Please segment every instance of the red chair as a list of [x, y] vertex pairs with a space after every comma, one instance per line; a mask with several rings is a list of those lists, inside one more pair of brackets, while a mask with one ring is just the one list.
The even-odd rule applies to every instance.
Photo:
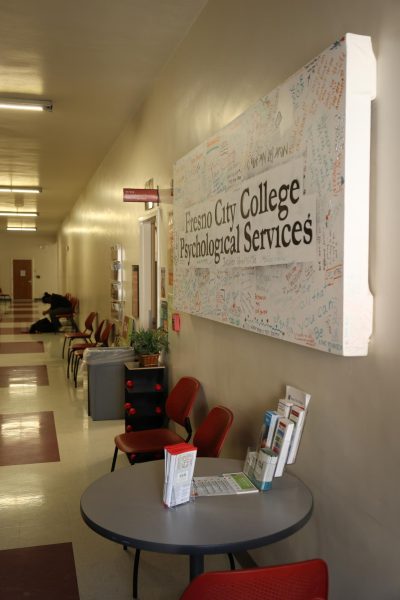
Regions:
[[[215, 458], [219, 457], [221, 451], [227, 435], [233, 423], [233, 414], [231, 410], [221, 405], [214, 406], [198, 428], [193, 439], [193, 444], [197, 449], [197, 457], [210, 457]], [[233, 553], [228, 553], [228, 557], [231, 569], [235, 569], [235, 563]]]
[[57, 317], [59, 319], [65, 319], [70, 325], [73, 331], [77, 331], [78, 329], [75, 321], [75, 317], [78, 311], [78, 307], [79, 303], [78, 298], [69, 294], [66, 294], [66, 298], [70, 301], [72, 307], [64, 312], [66, 313], [58, 314]]
[[231, 571], [221, 571], [204, 573], [194, 579], [185, 590], [180, 600], [243, 600], [244, 597], [248, 600], [328, 600], [328, 569], [326, 563], [321, 558], [286, 565]]
[[97, 316], [97, 312], [91, 312], [87, 317], [84, 324], [85, 328], [81, 331], [68, 332], [64, 333], [64, 340], [62, 352], [62, 358], [64, 358], [65, 347], [68, 339], [68, 351], [70, 347], [73, 340], [82, 339], [89, 343], [93, 334], [94, 326], [94, 321]]
[[88, 342], [71, 345], [68, 350], [67, 371], [67, 377], [69, 377], [70, 369], [73, 371], [73, 355], [75, 351], [82, 348], [86, 348], [88, 345], [95, 346], [101, 343], [101, 336], [103, 327], [105, 323], [105, 320], [102, 320], [99, 324], [94, 334], [94, 343]]
[[198, 428], [193, 439], [193, 444], [197, 449], [197, 457], [219, 457], [224, 442], [233, 422], [233, 414], [231, 410], [223, 406], [218, 405], [212, 408], [205, 419]]
[[118, 453], [118, 449], [126, 454], [131, 464], [153, 460], [164, 455], [164, 446], [189, 441], [192, 435], [192, 430], [189, 416], [197, 396], [200, 388], [200, 384], [198, 380], [192, 377], [182, 377], [173, 388], [167, 398], [165, 409], [168, 421], [172, 421], [181, 426], [186, 430], [186, 437], [184, 438], [168, 427], [138, 431], [132, 431], [115, 436], [115, 449], [112, 464], [111, 471], [114, 471]]
[[110, 322], [105, 327], [101, 334], [99, 343], [95, 343], [79, 344], [78, 347], [73, 347], [73, 370], [74, 384], [77, 388], [77, 378], [78, 374], [79, 364], [83, 357], [84, 350], [89, 348], [102, 347], [108, 347], [111, 335], [114, 329], [115, 325], [114, 323]]
[[[230, 409], [222, 406], [215, 406], [209, 413], [197, 430], [193, 440], [193, 445], [197, 447], [197, 456], [202, 457], [218, 457], [220, 453], [228, 432], [231, 427], [233, 420], [233, 414]], [[139, 565], [141, 550], [136, 547], [135, 552], [133, 575], [133, 597], [137, 599]], [[231, 569], [235, 569], [234, 557], [230, 552], [228, 555]], [[124, 546], [125, 551], [127, 546]]]

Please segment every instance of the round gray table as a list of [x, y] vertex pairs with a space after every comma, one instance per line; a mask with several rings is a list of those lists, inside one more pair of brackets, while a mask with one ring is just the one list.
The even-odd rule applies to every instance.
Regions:
[[[86, 524], [97, 533], [120, 544], [143, 550], [190, 555], [190, 579], [204, 571], [204, 555], [239, 552], [267, 545], [289, 536], [306, 524], [312, 514], [313, 502], [311, 491], [297, 478], [289, 474], [274, 479], [272, 489], [266, 492], [222, 496], [198, 497], [189, 503], [167, 509], [162, 502], [164, 474], [164, 461], [153, 461], [117, 470], [108, 474], [91, 484], [81, 496], [81, 514]], [[217, 458], [197, 458], [194, 476], [213, 475], [242, 470], [243, 461]]]

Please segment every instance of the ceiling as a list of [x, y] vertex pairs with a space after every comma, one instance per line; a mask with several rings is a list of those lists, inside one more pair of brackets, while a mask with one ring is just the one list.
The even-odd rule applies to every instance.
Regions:
[[53, 101], [53, 112], [35, 112], [0, 110], [0, 186], [41, 186], [41, 194], [0, 193], [0, 211], [39, 211], [38, 218], [0, 217], [0, 234], [11, 224], [26, 226], [36, 222], [38, 233], [54, 236], [82, 190], [131, 115], [138, 109], [158, 74], [188, 31], [208, 0], [84, 0], [75, 3], [70, 0], [0, 0], [0, 96], [12, 98], [38, 98]]

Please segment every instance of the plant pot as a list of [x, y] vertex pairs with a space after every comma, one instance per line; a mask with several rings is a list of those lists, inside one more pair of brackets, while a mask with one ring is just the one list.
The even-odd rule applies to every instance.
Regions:
[[150, 354], [146, 355], [140, 355], [139, 358], [139, 363], [141, 367], [151, 367], [158, 366], [159, 354]]

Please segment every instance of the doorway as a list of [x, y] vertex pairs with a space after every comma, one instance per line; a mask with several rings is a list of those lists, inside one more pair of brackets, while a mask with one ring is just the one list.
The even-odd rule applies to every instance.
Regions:
[[159, 246], [157, 217], [140, 220], [141, 244], [141, 263], [142, 283], [140, 287], [140, 324], [145, 328], [155, 328], [159, 326], [158, 301], [159, 296], [158, 289], [159, 285], [158, 268], [158, 260]]
[[13, 296], [14, 300], [32, 300], [32, 261], [29, 259], [13, 259]]

